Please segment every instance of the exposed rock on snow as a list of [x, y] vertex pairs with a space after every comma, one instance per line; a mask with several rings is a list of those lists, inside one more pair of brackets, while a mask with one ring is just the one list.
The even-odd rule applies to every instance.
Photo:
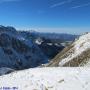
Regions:
[[1, 67], [3, 68], [0, 68], [0, 75], [4, 75], [10, 73], [14, 71], [13, 69], [5, 67]]

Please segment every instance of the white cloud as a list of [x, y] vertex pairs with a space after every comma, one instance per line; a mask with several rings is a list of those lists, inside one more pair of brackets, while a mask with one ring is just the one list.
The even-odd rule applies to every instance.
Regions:
[[71, 9], [75, 9], [88, 6], [90, 5], [90, 3], [85, 4], [81, 5], [71, 7]]
[[61, 2], [51, 5], [50, 8], [53, 8], [64, 5], [68, 3], [70, 3], [74, 0], [67, 0], [62, 2]]

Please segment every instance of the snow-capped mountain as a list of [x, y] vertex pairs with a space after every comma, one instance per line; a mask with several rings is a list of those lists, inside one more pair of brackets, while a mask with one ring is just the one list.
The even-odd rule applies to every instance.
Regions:
[[81, 36], [79, 37], [81, 38], [79, 38], [73, 43], [68, 47], [67, 47], [53, 59], [52, 62], [50, 62], [49, 66], [90, 66], [90, 33], [87, 33]]
[[32, 67], [35, 67], [47, 62], [48, 62], [48, 58], [43, 53], [37, 45], [29, 39], [30, 40], [25, 39], [24, 36], [22, 36], [17, 30], [12, 27], [8, 27], [0, 26], [0, 68], [5, 67], [15, 69], [24, 69]]
[[62, 34], [52, 33], [43, 33], [32, 31], [22, 31], [21, 33], [25, 38], [29, 40], [30, 38], [36, 45], [37, 43], [37, 45], [42, 51], [49, 59], [50, 61], [52, 59], [61, 51], [69, 44], [71, 44], [73, 40], [76, 40], [74, 39], [80, 35], [65, 34], [61, 33]]
[[[14, 27], [6, 26], [8, 27], [2, 26], [0, 24], [0, 68], [4, 67], [18, 70], [21, 69], [25, 69], [29, 68], [36, 67], [49, 62], [49, 60], [50, 60], [65, 47], [62, 43], [63, 43], [68, 40], [70, 40], [70, 36], [72, 38], [71, 41], [77, 37], [77, 35], [74, 35], [60, 34], [61, 35], [57, 34], [51, 34], [47, 33], [43, 34], [42, 32], [42, 34], [37, 32], [21, 31], [17, 31]], [[67, 40], [65, 39], [65, 35], [66, 35], [67, 38], [68, 36]]]
[[18, 71], [8, 74], [10, 75], [6, 75], [0, 76], [0, 88], [1, 90], [5, 90], [5, 88], [9, 88], [9, 90], [90, 90], [90, 68], [62, 68], [58, 67], [54, 68], [53, 67], [51, 68], [36, 68], [25, 70], [20, 71], [16, 72]]

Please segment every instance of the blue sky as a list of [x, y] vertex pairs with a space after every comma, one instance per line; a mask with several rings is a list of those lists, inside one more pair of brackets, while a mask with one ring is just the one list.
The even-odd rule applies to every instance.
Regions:
[[8, 26], [9, 25], [14, 26], [19, 29], [34, 29], [38, 31], [45, 32], [59, 32], [74, 33], [78, 33], [83, 32], [90, 31], [90, 0], [0, 0], [0, 24]]

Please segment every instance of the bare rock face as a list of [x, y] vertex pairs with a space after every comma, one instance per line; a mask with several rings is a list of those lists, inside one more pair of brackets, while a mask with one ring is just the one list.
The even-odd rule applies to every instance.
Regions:
[[22, 41], [15, 38], [12, 38], [12, 47], [16, 52], [21, 53], [25, 53], [30, 52], [31, 48]]
[[48, 43], [44, 41], [44, 42], [39, 45], [38, 45], [41, 50], [51, 59], [55, 57], [60, 51], [62, 51], [65, 47], [61, 45], [56, 45], [52, 43]]
[[10, 45], [11, 43], [10, 44], [11, 39], [10, 36], [4, 33], [1, 33], [0, 36], [0, 46], [2, 47], [6, 47]]

